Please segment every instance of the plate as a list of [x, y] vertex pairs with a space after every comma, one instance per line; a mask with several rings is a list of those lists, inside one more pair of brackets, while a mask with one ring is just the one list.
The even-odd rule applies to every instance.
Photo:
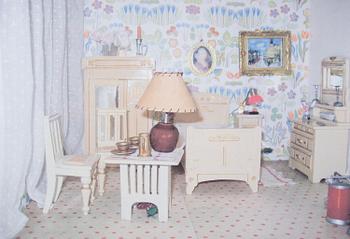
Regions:
[[135, 145], [130, 145], [129, 148], [133, 150], [134, 148], [135, 150], [138, 149], [139, 146]]
[[113, 149], [115, 150], [111, 150], [111, 153], [117, 155], [128, 155], [133, 153], [137, 150], [135, 149], [130, 149], [127, 151], [121, 151], [117, 149]]

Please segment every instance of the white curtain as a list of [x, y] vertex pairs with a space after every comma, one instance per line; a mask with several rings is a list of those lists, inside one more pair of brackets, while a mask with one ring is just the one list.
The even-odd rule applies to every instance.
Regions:
[[43, 114], [60, 113], [63, 117], [64, 139], [66, 153], [80, 152], [83, 132], [83, 84], [80, 65], [83, 52], [83, 12], [84, 0], [0, 0], [0, 161], [0, 238], [13, 238], [24, 226], [28, 219], [22, 211], [23, 196], [26, 194], [40, 205], [44, 203], [45, 187], [45, 175], [43, 131]]

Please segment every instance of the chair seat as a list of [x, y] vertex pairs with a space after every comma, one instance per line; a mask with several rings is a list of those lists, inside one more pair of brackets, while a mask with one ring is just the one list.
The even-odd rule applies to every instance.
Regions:
[[100, 157], [99, 155], [66, 155], [57, 160], [56, 165], [56, 172], [61, 175], [74, 176], [84, 176], [89, 175], [92, 169], [94, 168]]
[[66, 155], [57, 160], [56, 166], [63, 166], [61, 167], [67, 166], [71, 166], [78, 165], [79, 167], [82, 166], [90, 166], [90, 167], [95, 164], [94, 163], [98, 161], [99, 157], [98, 155]]

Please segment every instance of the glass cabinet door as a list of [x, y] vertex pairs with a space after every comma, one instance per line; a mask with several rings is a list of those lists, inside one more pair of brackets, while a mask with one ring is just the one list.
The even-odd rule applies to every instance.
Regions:
[[114, 147], [116, 142], [124, 141], [128, 138], [127, 131], [127, 110], [125, 106], [124, 97], [125, 93], [125, 82], [113, 80], [113, 81], [103, 80], [98, 82], [95, 86], [94, 99], [95, 99], [96, 135], [96, 147], [99, 149], [105, 147]]

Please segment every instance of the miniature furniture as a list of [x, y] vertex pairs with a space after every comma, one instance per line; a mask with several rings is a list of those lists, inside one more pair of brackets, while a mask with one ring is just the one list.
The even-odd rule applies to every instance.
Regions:
[[153, 149], [159, 152], [172, 152], [176, 147], [179, 134], [178, 130], [173, 124], [174, 113], [186, 113], [195, 112], [197, 109], [194, 101], [182, 77], [182, 72], [155, 72], [152, 80], [147, 87], [136, 106], [137, 108], [163, 113], [161, 120], [150, 130], [150, 143]]
[[[335, 115], [335, 120], [338, 125], [343, 124], [348, 125], [350, 122], [350, 66], [349, 59], [338, 57], [330, 57], [322, 61], [322, 78], [320, 99], [320, 103], [316, 105], [313, 111], [314, 118], [319, 118], [323, 117], [324, 113], [331, 113]], [[334, 106], [334, 102], [340, 101], [344, 106]], [[337, 101], [337, 94], [336, 87], [339, 87], [339, 98]]]
[[262, 115], [260, 114], [235, 114], [235, 127], [238, 128], [248, 128], [261, 127]]
[[309, 180], [313, 183], [317, 183], [324, 179], [329, 177], [336, 171], [342, 174], [345, 173], [347, 162], [348, 140], [348, 131], [349, 127], [337, 125], [331, 122], [324, 123], [320, 121], [311, 120], [309, 121], [297, 121], [293, 123], [293, 128], [291, 133], [290, 146], [290, 153], [289, 166], [294, 169], [297, 169], [308, 177]]
[[227, 97], [220, 96], [202, 93], [198, 93], [193, 95], [198, 107], [198, 112], [185, 115], [176, 118], [180, 131], [186, 139], [186, 156], [182, 163], [185, 170], [186, 178], [186, 193], [191, 194], [195, 187], [201, 182], [215, 180], [239, 180], [246, 181], [255, 193], [258, 189], [258, 181], [260, 177], [261, 127], [243, 128], [233, 128], [233, 126], [228, 125], [229, 101]]
[[85, 113], [84, 130], [85, 152], [92, 154], [96, 153], [103, 154], [109, 154], [109, 151], [114, 147], [116, 142], [124, 140], [131, 136], [135, 136], [142, 132], [149, 132], [152, 125], [152, 115], [148, 112], [135, 109], [135, 106], [147, 85], [152, 77], [155, 64], [153, 60], [149, 58], [140, 56], [134, 57], [115, 57], [106, 56], [87, 58], [83, 60], [84, 80], [84, 109]]
[[[169, 153], [162, 153], [153, 151], [151, 157], [138, 157], [137, 152], [129, 156], [113, 156], [105, 159], [103, 164], [99, 164], [99, 172], [104, 172], [104, 163], [113, 164], [119, 164], [120, 166], [121, 207], [121, 218], [125, 220], [131, 220], [132, 210], [133, 205], [138, 202], [149, 202], [154, 204], [158, 207], [159, 221], [164, 222], [168, 221], [168, 214], [171, 198], [171, 167], [179, 164], [184, 152], [182, 146]], [[98, 182], [103, 188], [103, 183]]]
[[97, 122], [96, 129], [99, 133], [96, 135], [97, 139], [98, 152], [104, 152], [105, 148], [109, 149], [112, 145], [114, 146], [116, 142], [123, 141], [127, 138], [127, 110], [123, 109], [96, 109], [96, 120]]
[[47, 179], [47, 189], [45, 202], [43, 212], [46, 214], [57, 200], [60, 193], [65, 176], [81, 177], [82, 189], [81, 188], [82, 195], [83, 206], [82, 209], [84, 214], [88, 215], [90, 202], [93, 202], [95, 189], [97, 165], [100, 156], [90, 155], [64, 155], [63, 148], [62, 138], [59, 120], [60, 116], [56, 115], [51, 116], [46, 116], [44, 120], [45, 144], [46, 169]]
[[[322, 61], [322, 73], [321, 96], [320, 103], [317, 103], [313, 110], [313, 114], [311, 120], [301, 120], [293, 122], [293, 126], [290, 141], [290, 152], [289, 167], [296, 169], [305, 174], [312, 183], [317, 183], [321, 180], [330, 177], [335, 171], [341, 174], [345, 174], [347, 167], [349, 140], [350, 118], [350, 104], [349, 95], [350, 89], [349, 66], [349, 62], [346, 58], [330, 57]], [[333, 106], [336, 101], [341, 101], [343, 106]], [[335, 86], [340, 87], [339, 96], [338, 98]]]
[[261, 141], [261, 127], [239, 129], [233, 128], [218, 129], [210, 128], [206, 129], [200, 128], [190, 127], [187, 129], [186, 152], [186, 193], [191, 194], [194, 188], [201, 182], [213, 180], [239, 180], [246, 181], [254, 193], [258, 191], [258, 183], [260, 176], [260, 163]]

